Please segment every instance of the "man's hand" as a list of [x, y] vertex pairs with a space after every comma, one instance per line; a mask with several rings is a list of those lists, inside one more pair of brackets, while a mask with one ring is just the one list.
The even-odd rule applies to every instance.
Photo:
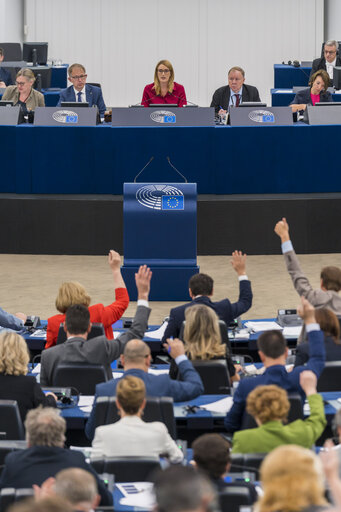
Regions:
[[152, 271], [150, 269], [147, 265], [142, 265], [144, 266], [140, 266], [138, 271], [135, 275], [135, 279], [136, 285], [138, 292], [138, 299], [144, 300], [148, 301], [150, 289], [150, 283], [152, 275]]
[[322, 463], [323, 469], [326, 477], [329, 483], [333, 481], [339, 482], [339, 459], [337, 454], [337, 450], [334, 449], [335, 447], [333, 442], [329, 438], [324, 444], [324, 449], [319, 452], [319, 456]]
[[307, 396], [312, 395], [317, 393], [317, 378], [314, 372], [313, 372], [309, 370], [305, 370], [300, 373], [300, 379], [299, 377], [300, 385], [301, 387]]
[[292, 107], [291, 108], [293, 113], [298, 111], [302, 111], [306, 110], [307, 104], [293, 104], [288, 106]]
[[281, 242], [289, 241], [290, 240], [289, 231], [289, 227], [285, 217], [283, 217], [281, 221], [277, 222], [274, 229], [275, 233], [281, 238]]
[[167, 350], [168, 354], [174, 359], [180, 355], [181, 355], [185, 354], [185, 351], [184, 346], [182, 341], [177, 338], [173, 340], [169, 338], [163, 345]]
[[54, 490], [55, 478], [53, 477], [49, 477], [48, 479], [44, 481], [40, 487], [38, 485], [34, 484], [33, 483], [34, 494], [35, 500], [38, 501], [47, 497], [54, 496], [55, 494]]
[[119, 253], [113, 250], [110, 250], [108, 256], [108, 261], [110, 268], [111, 266], [112, 271], [115, 271], [120, 270], [121, 260]]
[[315, 313], [315, 309], [314, 308], [304, 296], [301, 296], [301, 304], [297, 307], [297, 311], [298, 313], [304, 321], [305, 324], [316, 323]]
[[231, 264], [238, 275], [245, 275], [246, 273], [246, 254], [242, 254], [242, 252], [240, 251], [234, 251], [232, 254]]
[[27, 315], [21, 312], [16, 312], [14, 316], [15, 316], [21, 320], [25, 325], [25, 323], [27, 319]]
[[0, 88], [6, 88], [6, 84], [2, 81], [0, 81]]

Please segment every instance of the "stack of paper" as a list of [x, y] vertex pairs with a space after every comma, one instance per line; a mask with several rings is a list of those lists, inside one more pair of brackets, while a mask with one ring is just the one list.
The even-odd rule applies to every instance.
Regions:
[[271, 321], [249, 321], [245, 323], [245, 326], [250, 329], [255, 333], [263, 331], [274, 330], [282, 330], [282, 328], [277, 322]]

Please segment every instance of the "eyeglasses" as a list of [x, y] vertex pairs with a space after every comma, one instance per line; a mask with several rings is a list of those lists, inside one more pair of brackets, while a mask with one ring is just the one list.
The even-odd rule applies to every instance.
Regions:
[[86, 79], [87, 75], [88, 74], [85, 74], [81, 75], [71, 76], [70, 78], [74, 80], [82, 80]]
[[335, 54], [336, 52], [336, 50], [330, 50], [332, 51], [324, 50], [324, 53], [327, 54]]
[[19, 86], [25, 86], [27, 82], [20, 82], [16, 81], [16, 85]]
[[158, 73], [162, 74], [166, 74], [170, 73], [170, 70], [166, 69], [158, 69], [158, 71], [157, 69]]

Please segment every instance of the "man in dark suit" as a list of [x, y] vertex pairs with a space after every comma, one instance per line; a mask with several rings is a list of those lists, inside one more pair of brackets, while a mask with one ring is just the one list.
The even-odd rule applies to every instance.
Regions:
[[221, 87], [215, 91], [210, 106], [215, 108], [216, 114], [226, 113], [231, 105], [237, 107], [243, 102], [261, 102], [257, 88], [253, 86], [245, 84], [245, 72], [241, 67], [235, 66], [228, 71], [228, 83], [229, 85]]
[[[12, 81], [10, 72], [5, 68], [1, 66], [0, 67], [0, 88], [5, 88], [9, 85], [12, 85]], [[4, 59], [4, 52], [3, 48], [0, 48], [0, 63], [2, 63]]]
[[104, 117], [104, 115], [106, 108], [102, 94], [101, 88], [87, 84], [86, 83], [87, 74], [84, 66], [80, 64], [74, 63], [68, 69], [68, 79], [73, 85], [61, 91], [59, 101], [57, 106], [61, 106], [61, 102], [88, 102], [90, 107], [97, 105], [101, 117]]
[[335, 40], [329, 40], [325, 42], [323, 51], [324, 55], [322, 58], [318, 58], [313, 61], [312, 68], [310, 75], [310, 78], [317, 71], [321, 69], [326, 70], [330, 78], [330, 84], [333, 85], [333, 70], [335, 66], [341, 66], [341, 60], [338, 54], [339, 43]]
[[49, 477], [53, 477], [60, 471], [70, 467], [83, 469], [92, 474], [96, 479], [98, 491], [101, 497], [101, 505], [112, 505], [112, 496], [91, 466], [86, 461], [84, 455], [80, 452], [64, 448], [66, 426], [66, 422], [60, 415], [58, 410], [51, 408], [38, 408], [28, 412], [25, 424], [28, 448], [12, 452], [5, 457], [5, 464], [0, 481], [0, 489], [11, 487], [16, 489], [21, 488], [29, 488], [35, 485], [39, 486]]
[[185, 318], [185, 309], [195, 304], [203, 304], [212, 308], [216, 313], [220, 319], [224, 321], [227, 325], [236, 318], [250, 309], [252, 302], [252, 295], [251, 284], [246, 274], [246, 255], [238, 251], [233, 251], [231, 263], [238, 276], [240, 291], [238, 301], [233, 303], [226, 299], [216, 302], [212, 302], [210, 298], [213, 294], [213, 280], [210, 276], [201, 273], [192, 276], [189, 282], [189, 294], [192, 299], [192, 302], [171, 309], [170, 314], [169, 321], [163, 337], [163, 343], [170, 337], [179, 337], [182, 324]]
[[111, 363], [118, 358], [123, 351], [125, 344], [130, 340], [134, 338], [142, 338], [148, 327], [148, 319], [151, 311], [148, 305], [148, 300], [150, 287], [151, 273], [150, 269], [144, 265], [140, 267], [135, 279], [138, 292], [137, 310], [131, 327], [117, 338], [109, 341], [105, 336], [101, 336], [91, 339], [91, 343], [86, 340], [91, 328], [89, 311], [87, 307], [78, 304], [69, 307], [66, 313], [65, 324], [64, 328], [67, 335], [67, 342], [48, 349], [42, 352], [40, 382], [44, 386], [49, 386], [53, 385], [54, 378], [57, 367], [61, 364], [86, 363], [103, 365], [109, 379], [113, 378], [112, 377]]
[[[141, 340], [131, 340], [126, 345], [121, 359], [124, 369], [122, 376], [131, 375], [139, 378], [143, 380], [145, 384], [147, 396], [168, 396], [173, 398], [175, 402], [190, 400], [205, 392], [201, 379], [199, 375], [185, 354], [183, 343], [178, 339], [174, 340], [168, 340], [165, 346], [168, 350], [169, 355], [174, 359], [178, 366], [180, 380], [172, 380], [168, 374], [155, 375], [148, 373], [151, 362], [151, 352], [149, 346]], [[92, 440], [94, 436], [95, 426], [95, 421], [96, 401], [98, 396], [115, 396], [117, 383], [120, 379], [114, 379], [108, 382], [97, 384], [94, 403], [90, 416], [85, 428], [85, 432], [88, 438]]]

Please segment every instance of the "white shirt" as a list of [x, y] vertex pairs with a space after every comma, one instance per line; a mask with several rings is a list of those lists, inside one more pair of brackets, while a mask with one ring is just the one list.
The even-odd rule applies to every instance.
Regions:
[[240, 97], [239, 105], [240, 104], [242, 103], [242, 95], [243, 85], [237, 93], [236, 93], [231, 90], [230, 91], [230, 97], [229, 106], [235, 106], [236, 104], [237, 99], [237, 95], [241, 96]]
[[81, 102], [86, 102], [85, 85], [84, 85], [83, 89], [80, 91], [78, 91], [74, 88], [76, 87], [73, 87], [74, 89], [76, 101], [76, 102], [80, 101], [78, 99], [78, 93], [81, 92]]
[[331, 62], [331, 63], [326, 60], [326, 69], [328, 74], [331, 80], [332, 78], [333, 80], [333, 70], [336, 64], [336, 56], [333, 62]]

